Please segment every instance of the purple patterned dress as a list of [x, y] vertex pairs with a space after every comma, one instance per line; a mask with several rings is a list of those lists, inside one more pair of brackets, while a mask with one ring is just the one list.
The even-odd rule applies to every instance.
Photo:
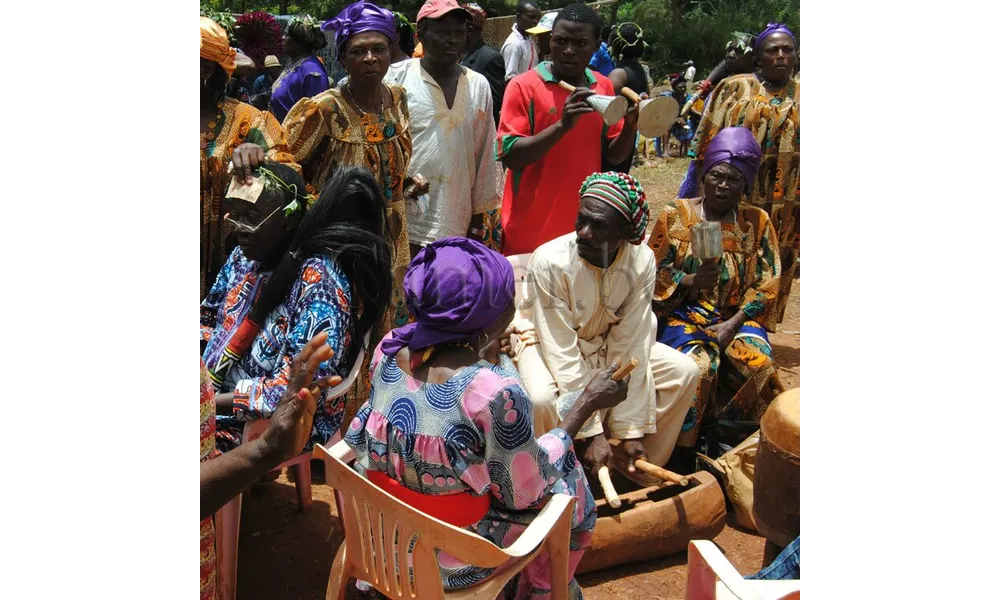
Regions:
[[[477, 495], [491, 494], [491, 505], [485, 519], [467, 528], [501, 547], [511, 546], [539, 512], [547, 497], [558, 492], [575, 496], [576, 500], [570, 544], [570, 575], [576, 570], [596, 526], [596, 507], [581, 466], [574, 453], [571, 438], [559, 427], [536, 439], [533, 434], [532, 405], [511, 362], [505, 357], [500, 367], [484, 361], [462, 369], [444, 384], [420, 382], [401, 371], [394, 357], [388, 360], [378, 345], [372, 361], [372, 395], [353, 420], [345, 438], [356, 454], [355, 468], [363, 474], [366, 470], [381, 471], [409, 488], [430, 496], [470, 492]], [[548, 598], [551, 593], [549, 555], [542, 553], [505, 587], [504, 598]], [[463, 564], [440, 551], [438, 557], [446, 590], [474, 585], [488, 577], [494, 570]], [[569, 589], [571, 598], [582, 598], [580, 587], [573, 577]]]

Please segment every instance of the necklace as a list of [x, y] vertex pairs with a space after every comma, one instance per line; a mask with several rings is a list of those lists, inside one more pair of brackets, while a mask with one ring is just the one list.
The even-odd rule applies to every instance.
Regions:
[[223, 102], [221, 99], [217, 105], [217, 113], [214, 119], [210, 121], [207, 126], [207, 132], [202, 132], [201, 137], [200, 146], [202, 150], [207, 149], [209, 143], [216, 138], [215, 131], [219, 121], [222, 119], [222, 110]]
[[[706, 221], [705, 211], [704, 207], [705, 201], [703, 197], [701, 202], [698, 204], [700, 220]], [[727, 215], [722, 215], [719, 220], [721, 224], [723, 218]], [[736, 211], [734, 208], [730, 211], [735, 215]]]
[[[359, 103], [358, 103], [353, 95], [352, 87], [349, 81], [346, 87], [351, 101], [358, 110], [364, 114], [371, 114], [364, 110]], [[381, 86], [382, 84], [380, 83], [379, 93], [379, 97], [380, 103], [379, 110], [376, 114], [380, 116], [384, 110], [384, 96], [382, 92]]]

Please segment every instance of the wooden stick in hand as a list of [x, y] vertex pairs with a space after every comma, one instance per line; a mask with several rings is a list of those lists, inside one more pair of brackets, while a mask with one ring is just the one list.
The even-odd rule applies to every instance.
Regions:
[[621, 506], [621, 502], [619, 497], [611, 482], [609, 470], [606, 464], [598, 469], [598, 477], [606, 499], [613, 508], [617, 508]]
[[[619, 497], [611, 482], [609, 469], [607, 465], [599, 467], [598, 473], [598, 477], [606, 499], [613, 508], [617, 508], [621, 506], [621, 502]], [[620, 381], [639, 365], [638, 359], [634, 358], [619, 368], [612, 376], [612, 381]]]
[[576, 87], [562, 80], [557, 84], [561, 87], [572, 93], [573, 92], [577, 89]]
[[641, 99], [639, 95], [633, 90], [626, 86], [621, 89], [621, 94], [636, 104], [640, 103]]
[[611, 379], [614, 381], [620, 381], [630, 374], [632, 370], [633, 370], [639, 366], [639, 360], [636, 358], [632, 358], [629, 362], [624, 364], [612, 375]]
[[687, 486], [689, 482], [689, 478], [678, 474], [660, 467], [641, 459], [637, 459], [635, 462], [635, 467], [646, 473], [660, 478], [665, 481], [675, 483], [683, 486]]

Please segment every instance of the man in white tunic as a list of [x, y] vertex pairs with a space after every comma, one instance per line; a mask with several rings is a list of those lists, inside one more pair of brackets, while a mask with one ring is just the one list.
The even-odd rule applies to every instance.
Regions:
[[384, 81], [404, 86], [406, 91], [413, 150], [408, 170], [410, 176], [421, 174], [429, 184], [429, 193], [420, 200], [407, 206], [408, 233], [413, 257], [425, 245], [445, 237], [473, 235], [481, 238], [483, 214], [500, 208], [503, 186], [501, 164], [494, 160], [493, 146], [496, 135], [490, 85], [484, 76], [458, 64], [465, 52], [466, 23], [472, 17], [454, 0], [428, 0], [417, 15], [417, 30], [424, 47], [425, 56], [393, 65]]
[[619, 467], [626, 466], [634, 479], [643, 480], [634, 469], [634, 460], [641, 457], [656, 465], [664, 465], [671, 455], [686, 414], [696, 396], [700, 370], [690, 357], [655, 341], [655, 320], [651, 306], [656, 271], [652, 251], [643, 242], [649, 212], [643, 191], [636, 181], [623, 173], [601, 173], [590, 176], [583, 184], [575, 233], [566, 234], [540, 246], [528, 262], [526, 296], [518, 307], [513, 343], [515, 362], [534, 405], [535, 431], [547, 431], [569, 407], [559, 405], [558, 399], [583, 389], [593, 373], [618, 358], [623, 365], [634, 357], [641, 365], [632, 373], [627, 400], [608, 412], [594, 415], [577, 436], [584, 446], [584, 462], [593, 473], [603, 464], [611, 464], [611, 450], [606, 435], [620, 440]]
[[501, 52], [505, 65], [505, 79], [508, 80], [535, 67], [539, 61], [536, 46], [527, 31], [537, 25], [542, 17], [537, 2], [530, 0], [520, 0], [516, 7], [516, 16], [511, 32], [501, 47]]

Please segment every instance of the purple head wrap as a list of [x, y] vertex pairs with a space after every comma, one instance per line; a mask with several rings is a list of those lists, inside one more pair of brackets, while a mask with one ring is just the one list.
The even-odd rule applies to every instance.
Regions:
[[721, 163], [728, 163], [738, 169], [745, 179], [747, 187], [751, 185], [759, 167], [762, 153], [759, 144], [750, 130], [742, 127], [729, 127], [720, 130], [709, 143], [703, 159], [703, 174], [707, 174], [711, 168]]
[[335, 36], [335, 43], [339, 55], [350, 36], [369, 31], [374, 31], [385, 34], [391, 42], [397, 41], [397, 33], [395, 19], [392, 12], [373, 3], [364, 1], [359, 1], [347, 6], [335, 18], [325, 22], [320, 28], [324, 31], [332, 31]]
[[391, 358], [402, 348], [407, 346], [414, 351], [447, 342], [473, 342], [502, 315], [514, 300], [514, 273], [510, 262], [502, 255], [471, 239], [464, 237], [450, 237], [437, 240], [420, 251], [410, 264], [404, 279], [404, 287], [407, 306], [416, 321], [392, 331], [391, 337], [384, 340], [381, 347], [385, 355]]
[[770, 35], [783, 33], [789, 36], [793, 43], [797, 46], [797, 42], [796, 38], [790, 29], [784, 23], [769, 23], [765, 29], [757, 35], [753, 43], [755, 51], [759, 49], [765, 39]]

